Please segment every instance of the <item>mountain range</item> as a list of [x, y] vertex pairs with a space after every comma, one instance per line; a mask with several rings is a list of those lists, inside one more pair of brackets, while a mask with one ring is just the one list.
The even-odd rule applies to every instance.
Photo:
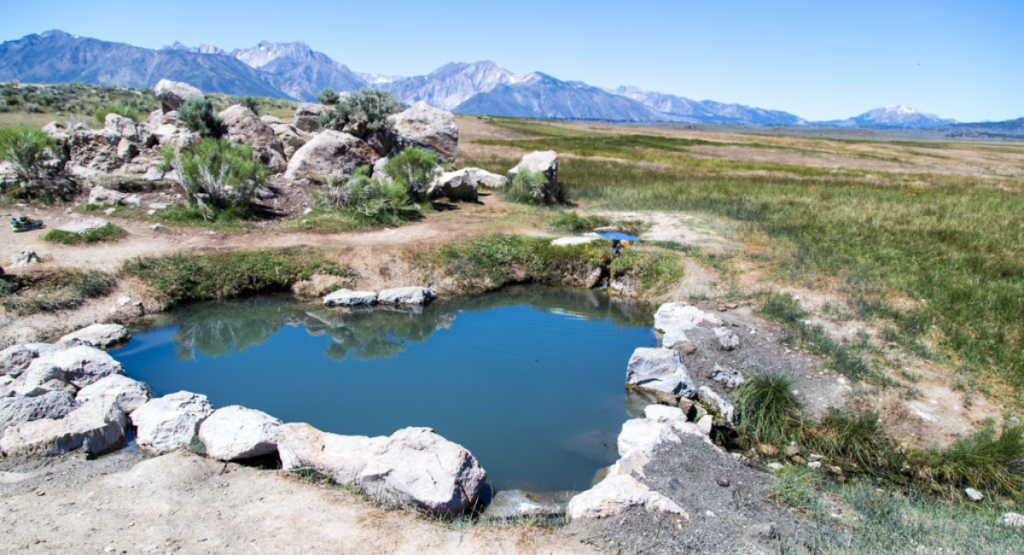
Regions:
[[948, 127], [956, 122], [900, 106], [879, 108], [848, 119], [823, 122], [809, 122], [792, 113], [641, 90], [632, 86], [606, 89], [575, 81], [563, 81], [544, 73], [514, 74], [493, 62], [449, 63], [427, 75], [408, 77], [358, 73], [302, 42], [280, 43], [262, 41], [253, 48], [228, 51], [212, 45], [191, 47], [178, 43], [156, 50], [76, 36], [57, 30], [0, 43], [0, 81], [47, 82], [75, 82], [150, 88], [163, 78], [187, 82], [205, 91], [314, 101], [316, 93], [329, 86], [340, 92], [372, 87], [387, 90], [406, 102], [422, 101], [458, 113], [533, 118], [635, 122], [667, 122], [754, 125], [828, 125], [840, 127], [907, 128], [918, 129]]

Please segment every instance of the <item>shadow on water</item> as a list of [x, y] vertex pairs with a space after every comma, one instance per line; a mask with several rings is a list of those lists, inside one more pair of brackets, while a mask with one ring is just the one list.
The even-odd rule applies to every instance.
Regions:
[[498, 489], [513, 487], [538, 491], [586, 489], [597, 470], [616, 460], [615, 439], [627, 415], [624, 381], [627, 360], [635, 347], [655, 345], [650, 305], [587, 290], [520, 286], [482, 296], [438, 301], [426, 307], [357, 310], [333, 309], [279, 295], [193, 305], [154, 317], [133, 331], [132, 342], [112, 354], [124, 363], [129, 376], [148, 382], [157, 396], [184, 389], [208, 395], [216, 407], [239, 404], [264, 411], [286, 421], [303, 421], [335, 434], [386, 435], [406, 426], [426, 426], [473, 451]]

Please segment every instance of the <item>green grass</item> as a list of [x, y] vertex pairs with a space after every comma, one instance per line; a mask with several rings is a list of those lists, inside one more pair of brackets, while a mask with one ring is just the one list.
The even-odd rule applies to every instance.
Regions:
[[795, 382], [790, 378], [780, 374], [764, 374], [754, 376], [740, 387], [734, 396], [735, 410], [735, 422], [740, 432], [760, 442], [775, 444], [782, 444], [791, 440], [799, 414], [799, 402], [794, 392]]
[[316, 273], [349, 277], [355, 277], [353, 271], [332, 261], [326, 260], [316, 251], [293, 249], [274, 249], [196, 254], [178, 254], [160, 258], [142, 258], [127, 262], [122, 269], [125, 274], [137, 277], [162, 294], [166, 308], [189, 302], [233, 298], [265, 293], [287, 291], [297, 282], [309, 279]]
[[77, 233], [64, 231], [57, 229], [50, 230], [41, 238], [47, 241], [66, 245], [91, 244], [105, 242], [112, 242], [120, 240], [128, 235], [127, 231], [120, 227], [110, 222], [99, 228], [89, 230], [84, 233]]
[[558, 213], [551, 217], [549, 224], [553, 229], [574, 233], [590, 232], [596, 228], [609, 225], [610, 221], [606, 218], [590, 215], [582, 215], [575, 211], [566, 211]]
[[114, 288], [116, 281], [111, 275], [97, 271], [83, 271], [71, 269], [54, 269], [40, 272], [0, 277], [0, 305], [5, 310], [19, 316], [78, 308], [89, 299], [108, 295]]
[[1015, 493], [1012, 497], [1021, 498], [1024, 494], [1024, 426], [1005, 427], [998, 434], [993, 425], [989, 424], [976, 433], [960, 439], [944, 449], [928, 451], [927, 457], [929, 477], [946, 485], [953, 495], [958, 495], [961, 488], [970, 487], [986, 492]]

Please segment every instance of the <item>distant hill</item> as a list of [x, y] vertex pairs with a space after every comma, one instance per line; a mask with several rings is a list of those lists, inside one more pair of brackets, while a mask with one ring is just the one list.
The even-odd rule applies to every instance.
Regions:
[[874, 109], [849, 119], [820, 122], [816, 124], [843, 127], [890, 128], [915, 129], [929, 129], [954, 124], [955, 120], [941, 118], [935, 115], [923, 113], [915, 109], [903, 106], [887, 106]]
[[746, 125], [801, 125], [807, 122], [801, 118], [788, 112], [754, 108], [738, 104], [726, 104], [708, 100], [698, 101], [679, 96], [656, 92], [644, 91], [635, 87], [622, 87], [610, 91], [615, 94], [636, 100], [653, 109], [687, 123], [733, 124]]
[[1000, 139], [1024, 139], [1024, 118], [997, 122], [960, 123], [944, 127], [940, 129], [948, 138], [974, 138], [999, 140]]

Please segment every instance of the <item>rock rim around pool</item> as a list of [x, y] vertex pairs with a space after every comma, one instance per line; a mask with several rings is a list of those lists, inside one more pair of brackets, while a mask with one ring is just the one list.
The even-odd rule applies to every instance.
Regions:
[[273, 438], [276, 428], [282, 425], [281, 421], [263, 412], [236, 405], [218, 408], [200, 424], [198, 437], [203, 446], [208, 457], [223, 461], [234, 461], [274, 454], [278, 449]]
[[382, 304], [409, 305], [421, 305], [429, 303], [437, 297], [436, 293], [432, 290], [428, 288], [419, 286], [409, 286], [405, 287], [394, 288], [381, 291], [377, 297], [377, 303]]
[[136, 436], [139, 447], [148, 453], [159, 454], [189, 446], [195, 438], [201, 423], [214, 411], [206, 395], [182, 391], [148, 401], [129, 416], [137, 431]]
[[722, 326], [722, 322], [720, 318], [685, 302], [672, 302], [661, 305], [656, 312], [654, 318], [655, 322], [654, 326], [655, 330], [663, 333], [662, 346], [668, 348], [689, 341], [686, 332], [696, 328], [702, 324], [706, 324], [717, 327]]
[[627, 385], [641, 389], [692, 398], [696, 396], [697, 392], [693, 381], [689, 374], [680, 354], [675, 350], [664, 348], [642, 348], [635, 350], [628, 363], [626, 381]]
[[94, 324], [87, 327], [61, 337], [57, 344], [58, 347], [80, 345], [84, 345], [106, 350], [130, 341], [131, 335], [125, 326], [118, 324]]
[[365, 306], [369, 306], [377, 303], [378, 297], [377, 293], [372, 291], [357, 291], [346, 289], [342, 289], [329, 294], [325, 296], [323, 302], [325, 306], [330, 307]]

